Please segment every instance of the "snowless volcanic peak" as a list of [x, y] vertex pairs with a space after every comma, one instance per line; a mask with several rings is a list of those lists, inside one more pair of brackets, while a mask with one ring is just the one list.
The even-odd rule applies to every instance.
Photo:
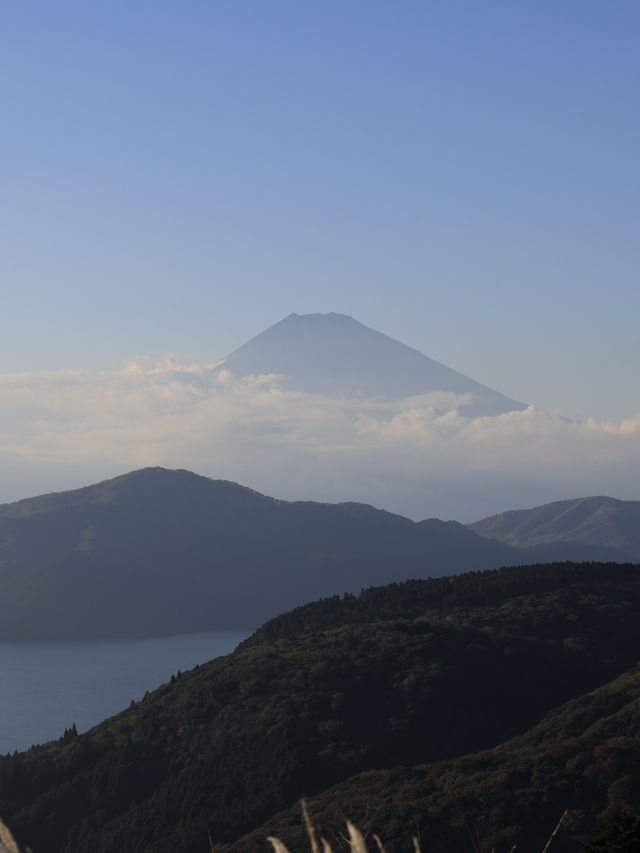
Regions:
[[280, 374], [283, 386], [289, 389], [335, 397], [360, 397], [377, 400], [391, 400], [436, 392], [448, 392], [473, 398], [459, 410], [466, 415], [493, 415], [524, 408], [523, 404], [507, 397], [426, 356], [394, 339], [363, 325], [351, 317], [337, 313], [300, 315], [293, 313], [255, 337], [227, 357], [223, 365], [237, 377], [269, 373]]

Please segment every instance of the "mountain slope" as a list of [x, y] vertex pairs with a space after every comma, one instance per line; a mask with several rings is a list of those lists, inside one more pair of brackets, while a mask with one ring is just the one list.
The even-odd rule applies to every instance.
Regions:
[[0, 507], [0, 639], [58, 639], [169, 634], [224, 627], [251, 628], [284, 609], [327, 594], [358, 591], [364, 586], [473, 568], [491, 568], [517, 560], [517, 551], [477, 536], [458, 523], [433, 520], [422, 524], [365, 505], [278, 501], [232, 483], [211, 480], [185, 471], [157, 469], [142, 470], [76, 491], [39, 497]]
[[375, 400], [397, 399], [439, 391], [468, 396], [474, 400], [463, 408], [464, 414], [489, 415], [525, 408], [523, 404], [510, 399], [413, 349], [344, 315], [332, 313], [328, 314], [290, 315], [257, 336], [229, 355], [224, 362], [224, 367], [238, 376], [272, 373], [280, 375], [286, 388], [335, 397], [363, 397]]
[[22, 841], [50, 853], [182, 853], [207, 853], [208, 837], [230, 842], [256, 828], [276, 812], [294, 804], [300, 795], [320, 792], [363, 771], [445, 760], [499, 744], [536, 724], [549, 710], [614, 678], [634, 664], [640, 653], [640, 566], [575, 566], [562, 564], [395, 585], [352, 598], [326, 600], [281, 617], [275, 631], [267, 625], [231, 655], [186, 673], [85, 735], [68, 734], [60, 741], [0, 760], [0, 812]]
[[[446, 762], [362, 773], [327, 790], [309, 803], [319, 831], [329, 837], [344, 826], [345, 810], [354, 822], [381, 836], [394, 849], [410, 849], [411, 834], [418, 830], [431, 851], [470, 850], [464, 817], [474, 821], [485, 850], [510, 851], [515, 844], [520, 851], [540, 851], [565, 808], [571, 810], [552, 848], [559, 851], [584, 851], [599, 824], [598, 818], [617, 807], [640, 811], [640, 668], [636, 667], [615, 680], [552, 711], [535, 728], [497, 748]], [[219, 846], [219, 853], [228, 850], [256, 853], [264, 849], [264, 839], [271, 834], [282, 838], [290, 849], [304, 849], [304, 834], [297, 806], [278, 815], [231, 846]]]
[[577, 499], [551, 503], [528, 510], [508, 511], [468, 525], [469, 529], [483, 536], [517, 547], [541, 546], [562, 543], [603, 546], [618, 550], [622, 559], [640, 560], [640, 501], [622, 501], [607, 497], [586, 497]]
[[401, 580], [551, 560], [617, 560], [619, 553], [602, 547], [568, 543], [519, 549], [481, 537], [459, 523], [430, 519], [419, 523], [360, 503], [329, 504], [278, 501], [233, 483], [208, 479], [189, 472], [148, 468], [74, 491], [37, 497], [0, 507], [0, 640], [67, 639], [156, 635], [228, 628], [250, 629], [283, 610], [323, 596]]

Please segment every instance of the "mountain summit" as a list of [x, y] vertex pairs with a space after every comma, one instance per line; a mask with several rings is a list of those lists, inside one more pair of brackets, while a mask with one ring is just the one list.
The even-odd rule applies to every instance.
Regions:
[[509, 511], [483, 519], [467, 526], [482, 537], [496, 540], [514, 547], [536, 547], [569, 543], [591, 546], [605, 546], [618, 551], [618, 560], [640, 561], [640, 501], [624, 501], [604, 496], [592, 496], [550, 503], [530, 509]]
[[391, 582], [547, 560], [618, 559], [617, 551], [601, 546], [559, 543], [521, 550], [480, 536], [460, 524], [431, 519], [418, 522], [359, 503], [325, 504], [308, 501], [284, 502], [227, 481], [209, 479], [184, 470], [146, 468], [74, 491], [44, 495], [0, 506], [0, 641], [67, 640], [156, 635], [254, 627], [282, 610], [313, 599]]
[[390, 400], [438, 392], [451, 393], [468, 397], [462, 412], [472, 415], [493, 415], [525, 408], [523, 404], [477, 382], [398, 341], [366, 326], [351, 317], [336, 313], [299, 315], [294, 313], [267, 329], [230, 354], [224, 361], [224, 367], [237, 376], [271, 373], [279, 375], [285, 388], [335, 397], [360, 397], [376, 400]]

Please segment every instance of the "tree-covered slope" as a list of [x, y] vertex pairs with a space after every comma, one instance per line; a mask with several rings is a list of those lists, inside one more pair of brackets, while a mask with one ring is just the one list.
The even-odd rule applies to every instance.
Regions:
[[256, 828], [276, 812], [293, 805], [302, 794], [316, 794], [363, 771], [445, 760], [495, 746], [533, 726], [550, 710], [614, 678], [634, 664], [640, 655], [640, 566], [573, 566], [564, 564], [468, 575], [450, 579], [395, 585], [353, 597], [319, 602], [275, 621], [228, 656], [181, 676], [89, 732], [0, 760], [0, 812], [23, 842], [48, 853], [207, 852], [209, 838], [229, 842]]
[[587, 497], [578, 499], [551, 503], [528, 510], [513, 510], [489, 517], [467, 526], [480, 535], [517, 547], [552, 546], [562, 543], [605, 547], [618, 550], [619, 559], [640, 560], [640, 501], [623, 501], [608, 497]]
[[[582, 851], [620, 809], [640, 814], [640, 669], [636, 667], [613, 681], [554, 710], [530, 731], [496, 748], [446, 762], [362, 773], [327, 790], [309, 803], [319, 831], [329, 837], [343, 828], [346, 815], [367, 831], [381, 836], [392, 849], [410, 849], [411, 836], [418, 831], [423, 840], [423, 848], [432, 851], [471, 850], [467, 827], [474, 825], [484, 850], [510, 851], [515, 844], [521, 853], [539, 853], [564, 810], [569, 810], [552, 848], [559, 851]], [[297, 806], [281, 813], [231, 846], [220, 845], [219, 853], [230, 850], [252, 853], [264, 850], [264, 839], [269, 835], [280, 836], [291, 849], [304, 849], [304, 834]]]

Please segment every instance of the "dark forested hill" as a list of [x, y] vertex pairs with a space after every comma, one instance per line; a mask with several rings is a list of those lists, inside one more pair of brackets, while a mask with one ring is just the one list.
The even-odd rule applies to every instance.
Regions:
[[[613, 681], [554, 710], [533, 729], [499, 747], [446, 762], [374, 771], [357, 775], [317, 796], [310, 804], [318, 830], [329, 837], [344, 827], [345, 813], [360, 826], [381, 836], [392, 849], [410, 850], [411, 834], [420, 833], [424, 848], [435, 853], [472, 849], [468, 834], [469, 824], [475, 828], [483, 850], [510, 851], [515, 844], [522, 853], [539, 853], [564, 811], [569, 810], [552, 849], [560, 851], [584, 851], [589, 841], [600, 834], [602, 824], [613, 823], [621, 810], [640, 816], [640, 668], [636, 667]], [[219, 853], [229, 850], [257, 853], [264, 850], [264, 839], [271, 834], [282, 838], [291, 849], [304, 849], [305, 840], [298, 806], [280, 814], [230, 846], [220, 845]], [[635, 817], [633, 834], [626, 847], [610, 845], [600, 848], [610, 853], [640, 849], [640, 820]]]
[[[315, 795], [351, 778], [353, 799], [344, 801], [343, 815], [383, 814], [381, 825], [392, 838], [399, 837], [400, 825], [391, 826], [395, 788], [417, 778], [426, 796], [407, 793], [407, 808], [429, 817], [431, 784], [439, 791], [447, 782], [442, 770], [402, 770], [492, 749], [532, 728], [553, 709], [611, 681], [634, 665], [640, 656], [640, 566], [562, 564], [522, 568], [403, 584], [302, 607], [264, 627], [232, 654], [178, 677], [124, 712], [80, 736], [70, 731], [60, 741], [0, 760], [0, 813], [23, 841], [46, 853], [208, 853], [208, 834], [217, 842], [231, 842], [259, 827], [275, 813], [292, 806], [302, 794]], [[531, 763], [504, 770], [509, 792], [523, 791], [518, 821], [535, 814], [536, 798], [529, 794], [528, 779], [537, 778], [535, 750], [561, 729], [545, 722], [523, 747]], [[487, 797], [495, 793], [491, 808], [506, 822], [509, 811], [499, 812], [500, 788], [491, 774], [501, 772], [501, 762], [479, 757], [448, 765], [452, 779], [464, 776], [464, 761], [469, 761], [469, 799], [483, 808], [482, 781], [486, 759]], [[623, 707], [614, 690], [599, 715], [576, 708], [562, 725], [562, 737], [578, 735], [592, 718], [607, 730], [605, 714]], [[536, 790], [543, 790], [547, 778], [570, 791], [577, 772], [569, 749], [563, 766], [542, 764]], [[396, 769], [384, 783], [360, 783], [357, 773]], [[578, 789], [566, 795], [572, 808], [590, 808], [591, 796]], [[552, 793], [540, 815], [544, 823], [562, 798]], [[626, 774], [622, 764], [610, 770], [611, 784]], [[626, 749], [617, 728], [610, 749]], [[453, 808], [444, 796], [441, 820], [448, 820]], [[326, 815], [339, 807], [329, 791]], [[254, 849], [250, 840], [234, 845], [234, 849]]]
[[80, 490], [43, 496], [0, 507], [0, 640], [66, 639], [167, 634], [217, 628], [251, 628], [285, 609], [332, 593], [355, 592], [374, 584], [550, 559], [608, 559], [612, 555], [602, 548], [560, 545], [553, 553], [532, 549], [519, 550], [482, 538], [460, 524], [433, 519], [419, 523], [360, 503], [328, 504], [278, 501], [232, 483], [208, 479], [191, 473], [154, 468], [141, 470]]
[[589, 546], [601, 546], [617, 550], [620, 559], [640, 560], [640, 501], [622, 501], [607, 497], [588, 497], [551, 503], [528, 510], [514, 510], [495, 515], [469, 525], [469, 528], [480, 535], [517, 547], [544, 546], [555, 546], [561, 543]]

